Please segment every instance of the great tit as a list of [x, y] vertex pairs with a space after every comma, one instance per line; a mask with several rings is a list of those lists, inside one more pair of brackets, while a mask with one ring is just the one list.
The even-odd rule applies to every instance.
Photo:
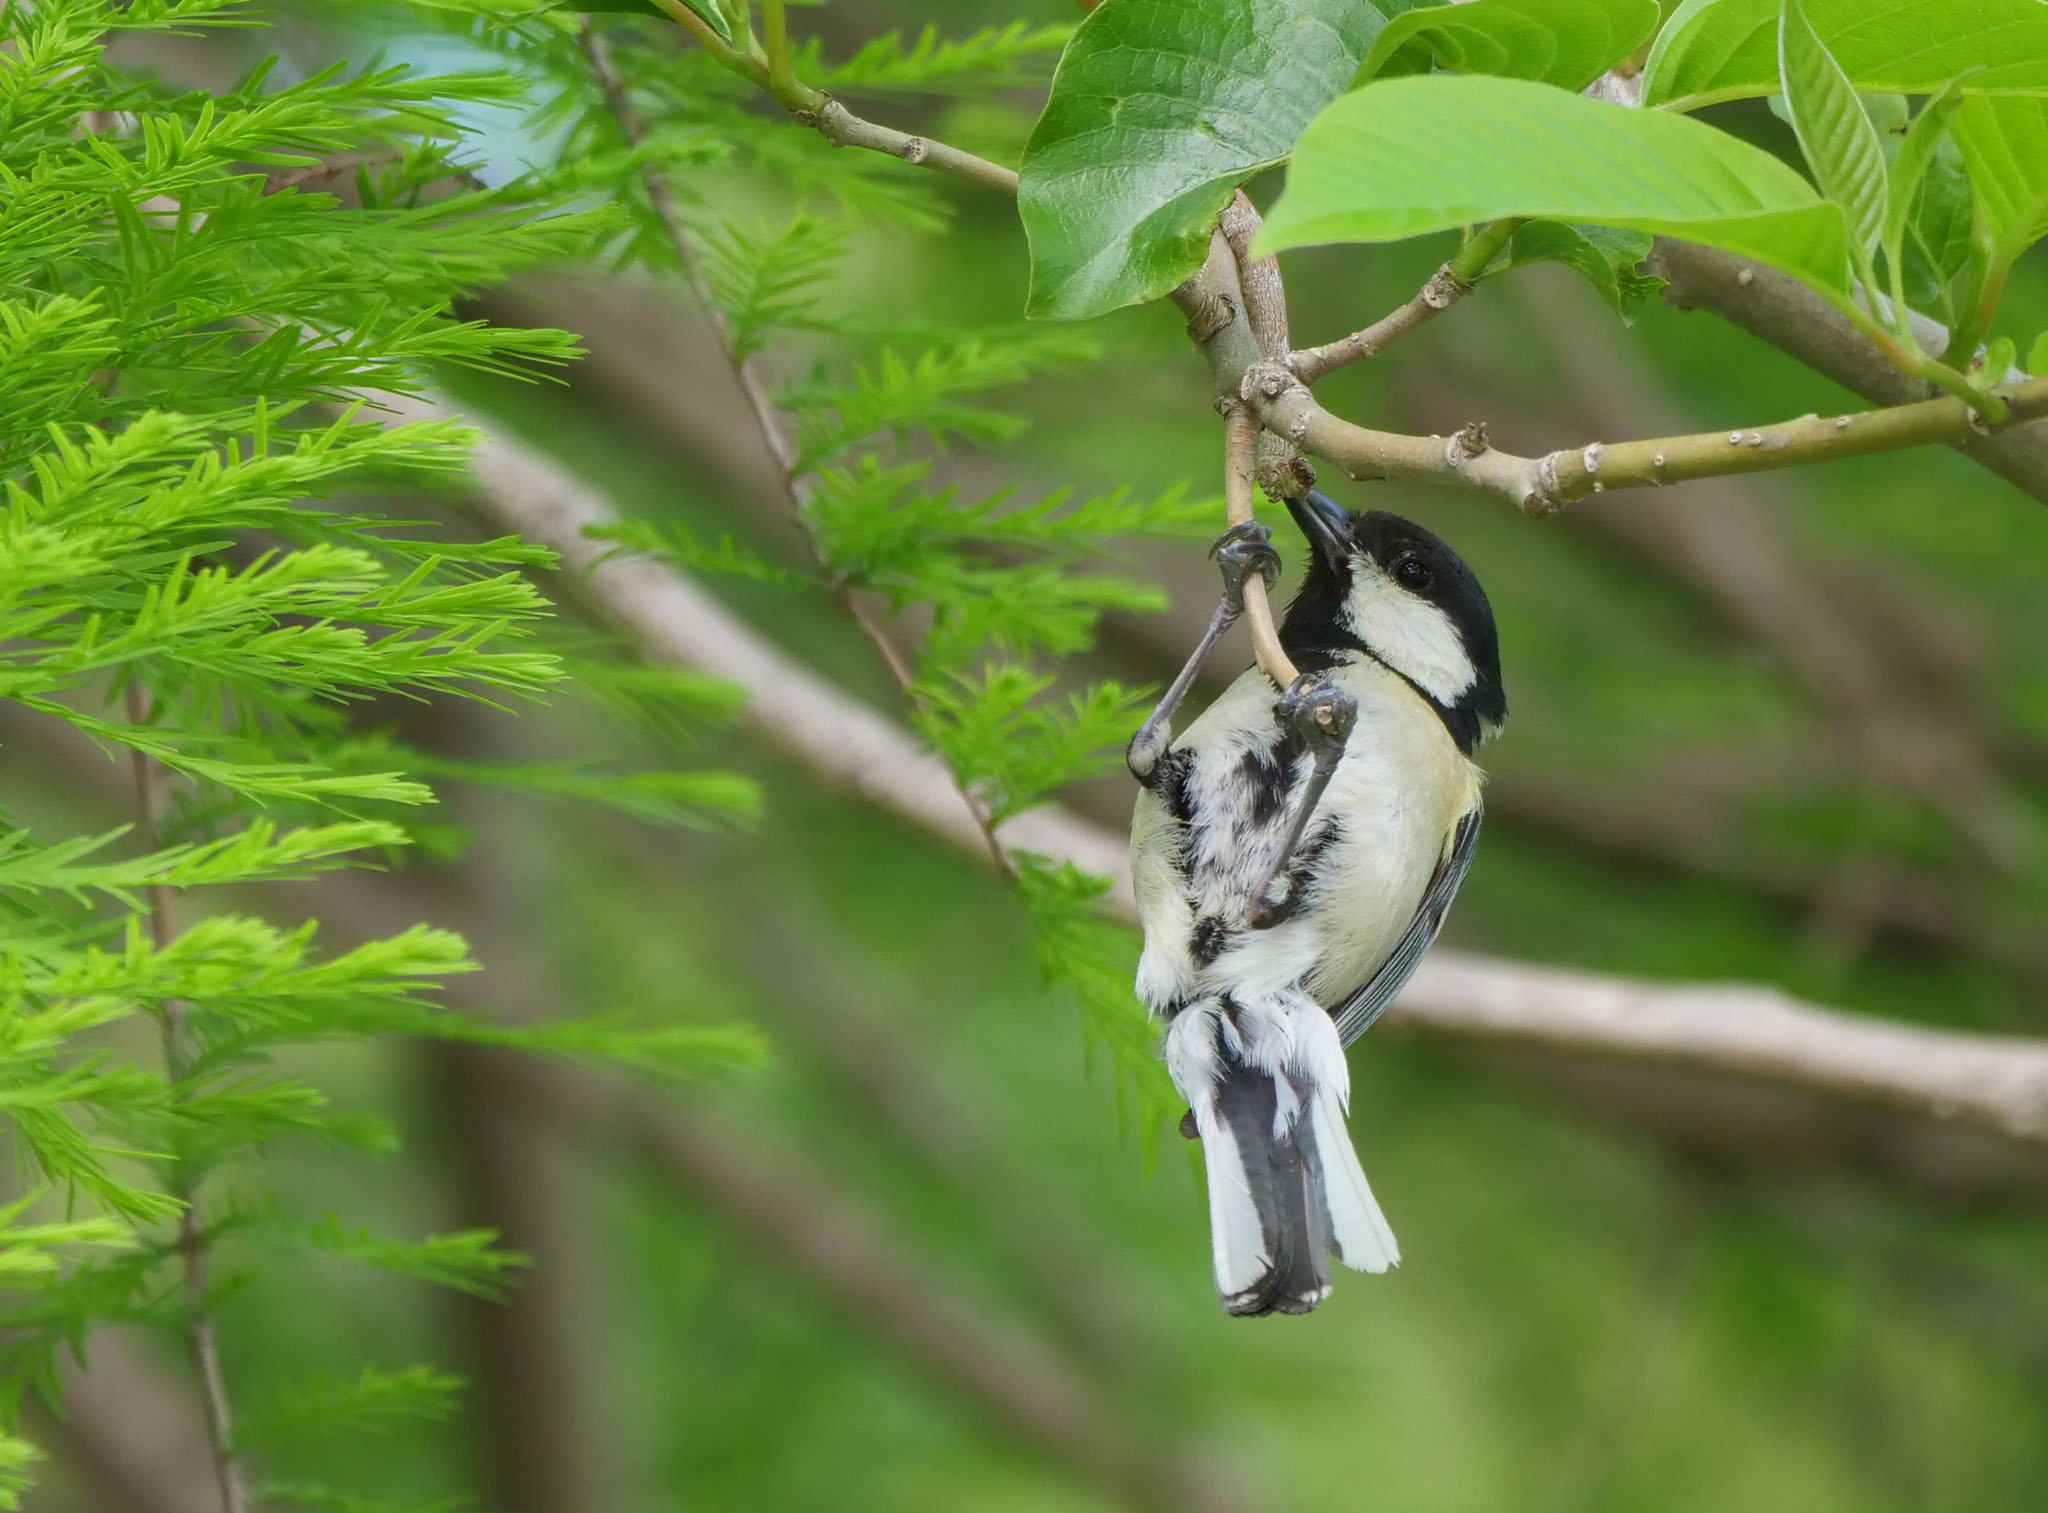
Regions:
[[1172, 716], [1206, 656], [1241, 611], [1249, 573], [1274, 578], [1279, 561], [1263, 526], [1239, 526], [1217, 543], [1226, 592], [1195, 655], [1131, 744], [1127, 761], [1141, 785], [1130, 844], [1144, 939], [1136, 989], [1164, 1030], [1167, 1069], [1190, 1108], [1182, 1132], [1203, 1141], [1216, 1285], [1227, 1314], [1308, 1313], [1330, 1294], [1329, 1253], [1351, 1268], [1380, 1273], [1398, 1262], [1398, 1246], [1349, 1142], [1347, 1046], [1373, 1023], [1420, 963], [1470, 866], [1481, 822], [1481, 774], [1471, 756], [1506, 720], [1494, 615], [1474, 574], [1438, 536], [1392, 513], [1352, 513], [1315, 491], [1287, 505], [1311, 546], [1305, 581], [1282, 622], [1280, 642], [1302, 675], [1285, 691], [1256, 666], [1246, 671], [1169, 746]]

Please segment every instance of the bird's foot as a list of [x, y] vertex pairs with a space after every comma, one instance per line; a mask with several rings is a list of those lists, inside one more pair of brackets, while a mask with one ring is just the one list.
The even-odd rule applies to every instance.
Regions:
[[1302, 674], [1276, 701], [1274, 713], [1284, 728], [1301, 740], [1311, 759], [1311, 772], [1276, 860], [1252, 890], [1246, 922], [1255, 930], [1269, 929], [1291, 917], [1301, 902], [1289, 870], [1296, 850], [1341, 756], [1357, 717], [1356, 700], [1321, 674]]
[[1286, 729], [1300, 737], [1317, 764], [1340, 754], [1356, 723], [1357, 701], [1321, 674], [1301, 674], [1275, 702], [1275, 715]]
[[1233, 615], [1242, 611], [1244, 604], [1244, 586], [1255, 572], [1270, 588], [1278, 578], [1281, 562], [1278, 552], [1271, 544], [1271, 529], [1256, 521], [1248, 521], [1228, 529], [1212, 545], [1210, 554], [1218, 562], [1224, 585], [1224, 598]]

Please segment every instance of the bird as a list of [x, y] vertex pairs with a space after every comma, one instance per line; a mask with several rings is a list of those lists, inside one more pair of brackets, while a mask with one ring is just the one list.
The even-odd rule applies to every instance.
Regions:
[[1316, 490], [1284, 501], [1310, 547], [1304, 579], [1278, 633], [1300, 676], [1285, 690], [1255, 664], [1173, 740], [1171, 720], [1209, 654], [1242, 611], [1250, 574], [1274, 581], [1279, 563], [1267, 526], [1247, 521], [1215, 544], [1225, 591], [1200, 645], [1126, 750], [1139, 785], [1130, 850], [1144, 940], [1136, 991], [1163, 1028], [1166, 1069], [1189, 1107], [1181, 1128], [1204, 1149], [1216, 1291], [1227, 1315], [1307, 1314], [1331, 1295], [1330, 1254], [1352, 1269], [1381, 1273], [1399, 1262], [1399, 1248], [1347, 1135], [1349, 1081], [1345, 1050], [1390, 1003], [1434, 940], [1471, 863], [1483, 813], [1476, 748], [1501, 730], [1507, 715], [1494, 613], [1475, 575], [1439, 536], [1390, 512], [1351, 512]]

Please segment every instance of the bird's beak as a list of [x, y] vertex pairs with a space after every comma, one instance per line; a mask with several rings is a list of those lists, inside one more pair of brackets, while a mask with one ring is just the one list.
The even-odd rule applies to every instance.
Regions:
[[1318, 491], [1311, 490], [1304, 497], [1286, 499], [1286, 504], [1297, 525], [1326, 563], [1334, 570], [1340, 570], [1348, 558], [1351, 548], [1350, 524], [1346, 512], [1334, 500]]

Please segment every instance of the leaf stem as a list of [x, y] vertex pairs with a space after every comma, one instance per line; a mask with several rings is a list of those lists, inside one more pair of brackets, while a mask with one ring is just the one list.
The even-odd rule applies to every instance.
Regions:
[[691, 35], [717, 63], [764, 89], [769, 87], [767, 63], [752, 46], [750, 33], [745, 47], [736, 46], [725, 39], [683, 0], [650, 0], [654, 5]]
[[1523, 222], [1521, 218], [1504, 218], [1476, 227], [1465, 240], [1459, 252], [1448, 264], [1453, 276], [1469, 288], [1477, 284], [1494, 258], [1507, 244]]
[[1989, 270], [1979, 286], [1973, 289], [1968, 316], [1956, 328], [1943, 355], [1943, 361], [1958, 369], [1967, 368], [1996, 317], [2011, 268], [2007, 265]]
[[764, 43], [768, 62], [770, 91], [787, 105], [799, 86], [794, 74], [789, 49], [785, 0], [763, 0], [762, 14]]
[[[1897, 339], [1878, 314], [1867, 313], [1851, 301], [1839, 306], [1884, 358], [1903, 374], [1924, 381], [1957, 397], [1974, 409], [1993, 430], [2008, 422], [2004, 403], [1993, 387], [1976, 381], [1950, 363], [1927, 356], [1910, 330], [1904, 305], [1893, 305], [1893, 313], [1902, 328]], [[1866, 298], [1875, 312], [1878, 298], [1869, 282], [1861, 283]]]

